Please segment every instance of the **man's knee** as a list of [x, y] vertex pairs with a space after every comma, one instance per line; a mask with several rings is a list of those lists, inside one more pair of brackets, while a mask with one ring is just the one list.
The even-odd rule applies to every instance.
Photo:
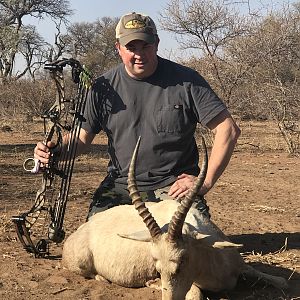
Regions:
[[95, 214], [101, 212], [102, 212], [117, 205], [119, 205], [112, 202], [104, 201], [103, 202], [99, 201], [92, 201], [90, 205], [87, 217], [87, 220]]
[[101, 185], [96, 191], [93, 197], [93, 199], [90, 205], [87, 220], [92, 216], [97, 213], [102, 212], [115, 206], [126, 204], [131, 204], [131, 201], [129, 197], [126, 193], [122, 193], [114, 188], [115, 187], [109, 187]]

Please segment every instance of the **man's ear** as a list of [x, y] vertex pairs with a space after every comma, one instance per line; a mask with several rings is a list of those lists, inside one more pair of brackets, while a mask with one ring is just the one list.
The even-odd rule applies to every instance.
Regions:
[[120, 44], [117, 40], [115, 43], [115, 48], [118, 52], [119, 54], [120, 48]]
[[160, 40], [158, 36], [156, 38], [156, 43], [155, 41], [156, 45], [156, 47], [158, 51], [158, 47]]

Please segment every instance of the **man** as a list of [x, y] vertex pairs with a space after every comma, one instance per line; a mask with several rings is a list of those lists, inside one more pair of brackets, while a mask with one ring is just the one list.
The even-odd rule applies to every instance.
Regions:
[[[98, 212], [120, 204], [131, 203], [127, 190], [127, 174], [130, 161], [138, 136], [142, 138], [139, 150], [136, 171], [137, 184], [144, 200], [157, 201], [168, 198], [179, 199], [186, 195], [199, 172], [197, 146], [193, 136], [198, 122], [212, 130], [214, 134], [214, 143], [211, 151], [206, 179], [195, 204], [204, 214], [209, 217], [208, 208], [203, 197], [213, 186], [226, 167], [232, 155], [240, 131], [224, 104], [213, 91], [208, 84], [196, 71], [157, 56], [159, 40], [154, 22], [150, 17], [135, 12], [121, 17], [116, 29], [116, 47], [123, 63], [99, 77], [94, 84], [88, 97], [85, 112], [85, 121], [80, 132], [80, 139], [77, 153], [82, 153], [92, 142], [96, 134], [103, 130], [107, 133], [110, 159], [108, 166], [108, 174], [95, 193], [90, 208], [88, 217]], [[49, 148], [52, 144], [45, 145], [38, 143], [35, 149], [35, 157], [43, 163], [47, 163], [50, 155]]]

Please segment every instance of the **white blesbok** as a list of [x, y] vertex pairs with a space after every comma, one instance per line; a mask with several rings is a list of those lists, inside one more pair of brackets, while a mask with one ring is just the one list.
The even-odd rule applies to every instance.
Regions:
[[124, 205], [115, 207], [94, 215], [65, 241], [63, 252], [63, 265], [72, 271], [89, 278], [104, 278], [109, 281], [125, 287], [140, 287], [153, 284], [160, 275], [161, 280], [162, 300], [202, 299], [201, 289], [215, 292], [234, 288], [238, 278], [242, 274], [261, 279], [278, 288], [287, 288], [287, 283], [285, 279], [260, 272], [245, 263], [237, 250], [241, 245], [233, 244], [211, 220], [201, 214], [192, 204], [205, 179], [208, 161], [206, 147], [203, 139], [204, 158], [200, 173], [194, 186], [180, 203], [173, 200], [165, 200], [158, 203], [147, 202], [147, 207], [141, 198], [136, 185], [134, 171], [138, 148], [139, 140], [135, 149], [129, 169], [128, 180], [128, 189], [136, 210], [130, 205]]

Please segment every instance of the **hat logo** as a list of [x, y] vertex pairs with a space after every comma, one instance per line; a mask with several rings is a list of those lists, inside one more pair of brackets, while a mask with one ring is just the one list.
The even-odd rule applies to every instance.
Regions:
[[142, 28], [146, 26], [145, 22], [144, 22], [140, 20], [134, 19], [129, 21], [125, 24], [124, 28], [125, 27], [127, 29], [137, 29]]

